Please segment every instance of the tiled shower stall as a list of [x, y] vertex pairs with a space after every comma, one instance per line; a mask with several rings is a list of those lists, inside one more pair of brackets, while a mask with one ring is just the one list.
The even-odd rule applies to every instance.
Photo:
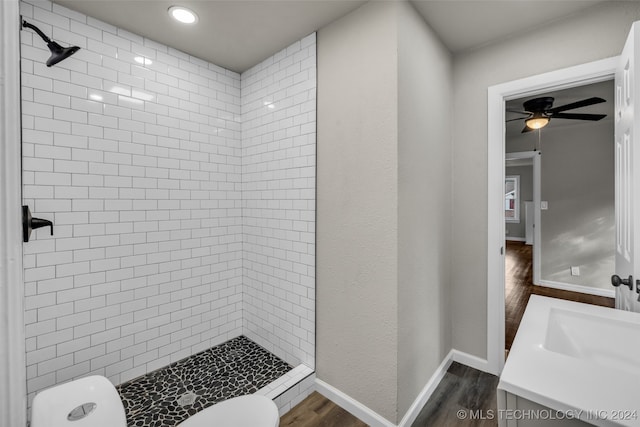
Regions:
[[[311, 34], [245, 72], [239, 74], [47, 1], [21, 2], [21, 15], [60, 43], [81, 46], [80, 52], [51, 68], [44, 66], [50, 51], [32, 31], [21, 31], [23, 166], [23, 197], [35, 216], [54, 220], [54, 235], [39, 229], [24, 246], [28, 390], [30, 398], [41, 389], [87, 374], [101, 374], [117, 385], [243, 334], [289, 364], [304, 376], [314, 368], [315, 328], [315, 173], [316, 67], [315, 34]], [[279, 402], [282, 409], [306, 392], [300, 386]], [[293, 382], [289, 380], [273, 386], [283, 392]]]

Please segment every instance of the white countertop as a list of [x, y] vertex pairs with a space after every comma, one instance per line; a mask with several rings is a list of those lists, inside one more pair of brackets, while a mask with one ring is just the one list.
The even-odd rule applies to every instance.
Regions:
[[[599, 426], [640, 426], [640, 314], [540, 296], [532, 294], [501, 376], [498, 388], [553, 409], [572, 413], [587, 422]], [[572, 356], [551, 350], [547, 335], [549, 326], [557, 328], [557, 324], [549, 320], [553, 311], [576, 314], [575, 319], [585, 318], [584, 329], [578, 329], [578, 340], [588, 338], [591, 347], [606, 353], [607, 358], [595, 357], [590, 354]], [[569, 326], [563, 333], [572, 334]], [[566, 347], [571, 347], [570, 337]]]

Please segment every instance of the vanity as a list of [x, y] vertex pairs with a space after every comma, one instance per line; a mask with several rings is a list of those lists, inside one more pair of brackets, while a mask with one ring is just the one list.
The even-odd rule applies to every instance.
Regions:
[[540, 296], [532, 294], [498, 384], [498, 411], [497, 416], [499, 427], [567, 427], [595, 425], [600, 426], [640, 426], [640, 314]]

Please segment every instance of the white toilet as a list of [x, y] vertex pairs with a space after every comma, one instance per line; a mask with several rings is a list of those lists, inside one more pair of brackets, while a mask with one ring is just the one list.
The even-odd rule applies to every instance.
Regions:
[[247, 395], [230, 399], [207, 408], [184, 421], [177, 427], [279, 427], [279, 415], [277, 407], [273, 401], [266, 397], [261, 395]]
[[[32, 414], [31, 427], [127, 427], [125, 412], [118, 393], [109, 380], [101, 376], [90, 376], [46, 389], [35, 396], [32, 406]], [[227, 400], [203, 410], [181, 423], [180, 427], [278, 427], [279, 423], [278, 409], [272, 400], [260, 395], [248, 395]]]

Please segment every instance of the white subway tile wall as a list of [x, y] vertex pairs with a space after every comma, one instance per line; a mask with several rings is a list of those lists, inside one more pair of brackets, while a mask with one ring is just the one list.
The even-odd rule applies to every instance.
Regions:
[[24, 200], [35, 216], [54, 220], [54, 237], [45, 230], [34, 231], [31, 242], [25, 245], [26, 317], [28, 390], [31, 396], [40, 389], [89, 373], [102, 374], [120, 383], [242, 334], [242, 264], [240, 75], [46, 1], [20, 3], [22, 16], [61, 43], [81, 46], [80, 52], [49, 69], [44, 64], [50, 54], [44, 42], [30, 30], [22, 31], [22, 61]]
[[35, 216], [54, 220], [54, 237], [45, 230], [35, 231], [25, 249], [27, 365], [29, 401], [39, 389], [88, 374], [106, 375], [116, 385], [244, 333], [291, 364], [314, 367], [315, 117], [315, 34], [307, 37], [241, 75], [44, 0], [21, 1], [21, 15], [62, 44], [80, 45], [81, 51], [49, 69], [44, 64], [50, 53], [40, 38], [29, 30], [22, 31], [23, 159], [24, 200]]
[[314, 33], [295, 43], [242, 74], [242, 165], [244, 329], [245, 335], [294, 366], [302, 363], [313, 368], [315, 352], [315, 225], [316, 107], [316, 37]]
[[283, 393], [274, 399], [279, 411], [280, 416], [285, 414], [316, 390], [315, 381], [316, 377], [315, 373], [303, 379]]

